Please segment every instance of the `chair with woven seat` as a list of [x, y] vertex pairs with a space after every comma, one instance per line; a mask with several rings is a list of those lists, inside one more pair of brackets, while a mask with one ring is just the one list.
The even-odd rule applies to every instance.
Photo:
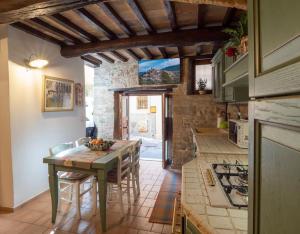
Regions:
[[[93, 214], [96, 214], [97, 191], [96, 187], [97, 183], [93, 176], [86, 174], [79, 173], [73, 172], [66, 172], [60, 171], [62, 172], [58, 172], [58, 211], [62, 210], [61, 209], [61, 201], [63, 200], [72, 203], [73, 197], [73, 192], [75, 189], [76, 201], [76, 205], [77, 217], [81, 219], [80, 203], [81, 197], [88, 192], [92, 190], [93, 198]], [[49, 149], [50, 155], [53, 156], [63, 152], [74, 147], [73, 142], [67, 143], [57, 145]], [[89, 180], [92, 181], [88, 189], [81, 191], [80, 187]], [[61, 193], [69, 191], [68, 198], [64, 198]]]
[[142, 142], [143, 141], [139, 140], [132, 150], [131, 157], [131, 180], [133, 189], [134, 199], [135, 201], [137, 198], [137, 197], [140, 193], [139, 173], [140, 165], [139, 160], [140, 162], [140, 149]]
[[124, 211], [123, 200], [123, 194], [127, 193], [127, 199], [129, 208], [130, 206], [130, 180], [131, 158], [131, 151], [130, 149], [126, 149], [121, 152], [118, 158], [117, 168], [115, 168], [107, 173], [107, 178], [109, 197], [111, 197], [112, 190], [115, 188], [113, 187], [117, 188], [118, 194], [118, 198], [120, 205], [121, 211], [123, 216], [125, 215]]

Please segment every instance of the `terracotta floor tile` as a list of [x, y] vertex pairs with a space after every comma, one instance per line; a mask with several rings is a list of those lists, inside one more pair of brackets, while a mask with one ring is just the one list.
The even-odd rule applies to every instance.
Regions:
[[170, 225], [164, 225], [163, 228], [162, 233], [166, 234], [170, 234], [172, 231], [172, 226]]
[[147, 214], [149, 210], [149, 207], [141, 207], [138, 212], [137, 215], [138, 216], [142, 217], [146, 217]]
[[[47, 192], [23, 206], [13, 213], [0, 213], [0, 234], [12, 234], [16, 233], [27, 234], [74, 234], [78, 233], [93, 234], [102, 234], [100, 221], [99, 206], [99, 200], [96, 216], [93, 215], [92, 210], [93, 205], [90, 193], [85, 194], [81, 203], [81, 213], [82, 217], [80, 220], [76, 218], [76, 210], [75, 203], [71, 204], [63, 203], [61, 211], [57, 215], [56, 223], [53, 225], [51, 222], [51, 202], [50, 193]], [[171, 233], [171, 225], [154, 224], [149, 222], [149, 218], [152, 212], [159, 189], [164, 177], [165, 173], [161, 166], [161, 162], [147, 161], [141, 161], [140, 177], [141, 179], [141, 192], [139, 197], [134, 201], [132, 188], [131, 191], [131, 204], [129, 210], [126, 194], [123, 197], [125, 212], [125, 216], [122, 217], [119, 204], [112, 202], [108, 202], [107, 207], [107, 219], [108, 231], [104, 234], [135, 234]], [[113, 192], [113, 200], [115, 195]]]
[[163, 224], [154, 223], [151, 230], [152, 232], [161, 233], [163, 229], [164, 224], [163, 226]]

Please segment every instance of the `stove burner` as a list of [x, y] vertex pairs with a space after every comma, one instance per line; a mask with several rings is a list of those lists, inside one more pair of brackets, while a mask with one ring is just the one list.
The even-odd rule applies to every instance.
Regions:
[[227, 163], [225, 160], [220, 164], [212, 164], [212, 167], [230, 203], [234, 206], [240, 208], [244, 207], [248, 207], [248, 165], [243, 165], [238, 161], [234, 164]]
[[236, 187], [236, 191], [237, 189], [236, 193], [242, 196], [248, 196], [248, 188], [243, 186], [238, 186], [240, 187]]
[[248, 173], [244, 173], [246, 172], [242, 173], [239, 173], [238, 178], [239, 181], [241, 185], [248, 185]]

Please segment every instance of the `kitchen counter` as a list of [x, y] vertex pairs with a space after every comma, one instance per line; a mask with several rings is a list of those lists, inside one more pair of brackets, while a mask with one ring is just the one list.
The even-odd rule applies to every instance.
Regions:
[[[197, 154], [197, 158], [185, 164], [182, 168], [182, 195], [181, 197], [182, 209], [188, 220], [194, 224], [201, 233], [210, 233], [238, 234], [247, 233], [247, 215], [248, 213], [246, 209], [241, 209], [233, 208], [229, 205], [227, 206], [222, 203], [222, 199], [224, 200], [226, 194], [222, 194], [218, 191], [218, 186], [210, 187], [207, 184], [207, 178], [205, 175], [205, 170], [213, 163], [222, 163], [224, 159], [227, 163], [235, 163], [237, 160], [244, 164], [248, 164], [247, 149], [241, 149], [227, 141], [226, 143], [227, 137], [223, 130], [211, 129], [213, 130], [206, 129], [202, 132], [200, 128], [200, 133], [196, 133], [193, 129], [193, 137], [195, 138], [198, 150]], [[215, 182], [218, 180], [214, 174]], [[216, 204], [220, 201], [219, 205]]]

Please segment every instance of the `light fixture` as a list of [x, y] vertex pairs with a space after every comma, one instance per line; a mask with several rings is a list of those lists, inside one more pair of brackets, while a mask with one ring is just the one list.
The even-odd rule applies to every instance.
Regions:
[[32, 68], [37, 68], [39, 69], [44, 67], [49, 64], [48, 60], [40, 58], [35, 55], [31, 55], [29, 59], [27, 61], [28, 66], [30, 66]]

